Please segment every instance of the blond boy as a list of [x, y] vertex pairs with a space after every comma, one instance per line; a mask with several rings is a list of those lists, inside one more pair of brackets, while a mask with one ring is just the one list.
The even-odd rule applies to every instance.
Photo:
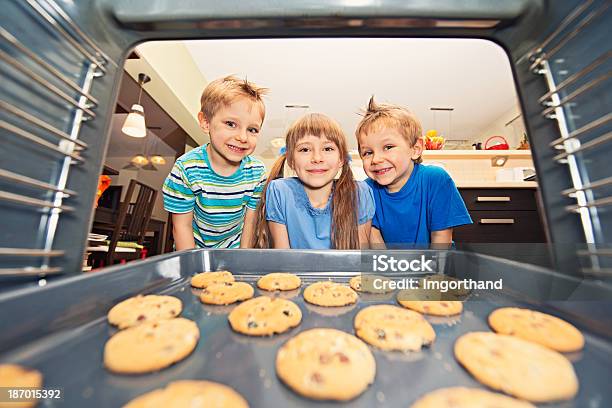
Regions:
[[210, 143], [194, 149], [178, 158], [163, 187], [164, 208], [172, 213], [173, 231], [176, 250], [195, 248], [227, 248], [250, 247], [253, 235], [256, 208], [265, 182], [266, 172], [263, 163], [251, 155], [255, 149], [265, 114], [265, 108], [262, 97], [267, 90], [232, 75], [213, 81], [206, 86], [201, 97], [201, 110], [198, 115], [200, 126], [210, 137]]
[[406, 109], [399, 106], [375, 103], [372, 97], [364, 116], [358, 125], [356, 132], [360, 155], [364, 169], [369, 178], [367, 182], [373, 190], [376, 207], [376, 211], [372, 223], [370, 242], [374, 245], [389, 244], [402, 246], [409, 245], [428, 246], [432, 244], [450, 244], [452, 240], [452, 229], [456, 226], [472, 223], [464, 203], [452, 179], [444, 169], [436, 166], [426, 166], [422, 164], [423, 141], [421, 124], [415, 116]]

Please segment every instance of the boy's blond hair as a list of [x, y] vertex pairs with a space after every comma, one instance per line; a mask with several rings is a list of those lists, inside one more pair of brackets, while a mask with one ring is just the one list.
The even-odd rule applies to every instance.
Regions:
[[239, 98], [246, 98], [259, 107], [263, 121], [265, 114], [265, 107], [262, 96], [266, 94], [269, 89], [260, 87], [249, 81], [245, 78], [244, 80], [232, 75], [224, 77], [217, 79], [209, 83], [205, 88], [201, 97], [201, 111], [204, 115], [206, 119], [210, 121], [221, 108], [228, 106], [235, 102]]
[[[357, 127], [355, 134], [359, 145], [360, 143], [360, 136], [383, 127], [389, 127], [393, 128], [399, 132], [412, 147], [422, 136], [422, 127], [418, 118], [407, 109], [398, 105], [384, 104], [377, 104], [372, 96], [364, 113], [362, 118]], [[418, 163], [423, 162], [420, 156], [413, 162]]]

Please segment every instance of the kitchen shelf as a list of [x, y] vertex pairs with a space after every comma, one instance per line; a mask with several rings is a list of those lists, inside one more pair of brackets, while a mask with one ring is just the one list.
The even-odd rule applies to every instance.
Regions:
[[534, 181], [522, 181], [510, 182], [482, 181], [456, 181], [456, 188], [499, 188], [497, 189], [505, 188], [538, 188], [538, 183]]
[[509, 159], [532, 159], [531, 150], [425, 150], [423, 153], [423, 159], [439, 159], [443, 158], [456, 159], [489, 159], [498, 156], [509, 156]]
[[[530, 150], [424, 150], [423, 155], [423, 159], [439, 159], [443, 158], [450, 159], [489, 159], [496, 156], [509, 156], [509, 159], [531, 159], [532, 155]], [[360, 159], [358, 152], [355, 149], [348, 152], [352, 158], [358, 160]]]

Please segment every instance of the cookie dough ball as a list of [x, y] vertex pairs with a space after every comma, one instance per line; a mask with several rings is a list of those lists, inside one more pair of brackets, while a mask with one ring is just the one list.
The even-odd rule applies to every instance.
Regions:
[[191, 286], [198, 288], [205, 288], [213, 284], [234, 282], [235, 279], [232, 273], [228, 271], [216, 271], [212, 272], [204, 272], [194, 275], [191, 279]]
[[388, 293], [393, 291], [393, 289], [390, 289], [388, 285], [389, 279], [385, 277], [377, 275], [369, 275], [363, 274], [352, 277], [349, 282], [349, 286], [353, 289], [358, 292], [378, 294]]
[[418, 351], [424, 346], [430, 345], [435, 340], [435, 332], [431, 325], [420, 313], [390, 305], [375, 305], [363, 309], [356, 315], [354, 323], [356, 335], [368, 343], [383, 350]]
[[225, 385], [216, 382], [191, 380], [182, 380], [169, 383], [165, 388], [152, 391], [142, 395], [129, 402], [124, 408], [168, 408], [179, 407], [202, 408], [214, 407], [215, 408], [248, 408], [248, 403], [242, 396], [233, 389]]
[[234, 308], [228, 317], [231, 327], [236, 331], [247, 335], [256, 336], [264, 336], [282, 333], [300, 324], [302, 317], [301, 309], [294, 303], [288, 300], [277, 298], [272, 298], [265, 296], [261, 296], [256, 298], [248, 300]]
[[178, 298], [171, 296], [146, 295], [148, 296], [139, 295], [128, 299], [119, 303], [112, 308], [107, 315], [109, 323], [119, 327], [119, 329], [123, 329], [143, 323], [174, 318], [180, 314], [182, 309], [182, 302]]
[[[466, 288], [459, 285], [460, 280], [456, 278], [447, 275], [441, 274], [435, 274], [424, 277], [420, 280], [419, 284], [421, 288], [436, 287], [435, 283], [440, 282], [448, 282], [448, 289], [444, 293], [440, 292], [444, 300], [464, 300], [471, 294], [471, 290]], [[453, 287], [453, 283], [457, 285], [457, 288]]]
[[456, 359], [480, 382], [494, 389], [519, 398], [534, 402], [548, 402], [573, 398], [578, 393], [578, 381], [571, 362], [565, 357], [559, 353], [537, 344], [514, 337], [487, 332], [472, 332], [462, 336], [455, 342], [454, 351]]
[[130, 374], [153, 372], [162, 369], [187, 357], [196, 347], [199, 337], [199, 329], [193, 321], [182, 318], [146, 323], [120, 331], [108, 340], [104, 349], [104, 364], [111, 372]]
[[301, 279], [297, 275], [289, 273], [269, 273], [258, 280], [257, 284], [258, 288], [268, 291], [288, 291], [296, 289], [301, 286]]
[[329, 400], [346, 401], [354, 398], [359, 395], [374, 381], [376, 370], [376, 365], [374, 357], [366, 344], [355, 336], [335, 329], [312, 329], [300, 333], [288, 341], [279, 349], [276, 359], [276, 368], [278, 377], [290, 388], [302, 396], [318, 400]]
[[205, 288], [200, 295], [200, 299], [204, 304], [222, 305], [226, 305], [252, 298], [254, 294], [254, 289], [250, 284], [243, 282], [225, 282], [211, 285]]
[[564, 352], [574, 352], [580, 350], [584, 347], [584, 338], [581, 332], [575, 327], [569, 323], [557, 317], [529, 309], [507, 307], [498, 309], [489, 315], [489, 324], [495, 332], [515, 336], [533, 342], [537, 343], [557, 351]]
[[343, 306], [355, 303], [357, 302], [358, 296], [356, 292], [349, 287], [341, 284], [329, 281], [321, 281], [309, 285], [304, 291], [304, 299], [308, 302], [316, 305], [332, 307], [333, 306]]
[[[0, 364], [0, 388], [26, 388], [39, 389], [42, 387], [43, 377], [41, 373], [37, 370], [28, 368], [14, 364]], [[0, 407], [5, 408], [15, 407], [19, 408], [34, 407], [37, 403], [37, 399], [31, 399], [29, 400], [22, 400], [19, 402], [0, 402]], [[5, 397], [7, 394], [6, 389], [4, 393]]]
[[397, 301], [404, 307], [425, 314], [437, 316], [450, 316], [460, 314], [463, 309], [463, 305], [461, 301], [435, 300], [440, 298], [440, 293], [436, 291], [432, 291], [420, 289], [413, 290], [403, 290], [397, 293]]

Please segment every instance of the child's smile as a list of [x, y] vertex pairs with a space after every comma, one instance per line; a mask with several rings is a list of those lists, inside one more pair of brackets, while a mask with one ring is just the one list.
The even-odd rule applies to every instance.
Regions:
[[241, 155], [248, 151], [248, 149], [247, 148], [243, 148], [229, 144], [226, 144], [227, 147], [231, 150]]
[[376, 174], [377, 176], [381, 176], [388, 173], [390, 171], [394, 169], [391, 167], [385, 167], [387, 168], [377, 169], [372, 169], [372, 172]]
[[412, 160], [420, 156], [420, 150], [416, 149], [416, 145], [411, 147], [405, 138], [392, 128], [382, 128], [360, 136], [360, 155], [362, 159], [364, 170], [368, 176], [379, 184], [387, 187], [388, 192], [397, 192], [403, 187], [409, 178], [414, 166]]
[[311, 135], [307, 135], [299, 140], [294, 149], [292, 157], [292, 167], [301, 181], [309, 188], [316, 189], [328, 187], [330, 188], [336, 175], [342, 166], [341, 156], [338, 148], [335, 144], [324, 137], [319, 137]]
[[307, 172], [314, 174], [323, 174], [327, 172], [329, 170], [327, 169], [308, 169]]
[[220, 174], [225, 175], [232, 174], [243, 158], [253, 152], [256, 146], [262, 120], [262, 113], [252, 101], [242, 98], [229, 105], [223, 107], [216, 112], [211, 120], [207, 121], [200, 112], [200, 120], [202, 128], [210, 135], [210, 149], [209, 153], [214, 170]]

